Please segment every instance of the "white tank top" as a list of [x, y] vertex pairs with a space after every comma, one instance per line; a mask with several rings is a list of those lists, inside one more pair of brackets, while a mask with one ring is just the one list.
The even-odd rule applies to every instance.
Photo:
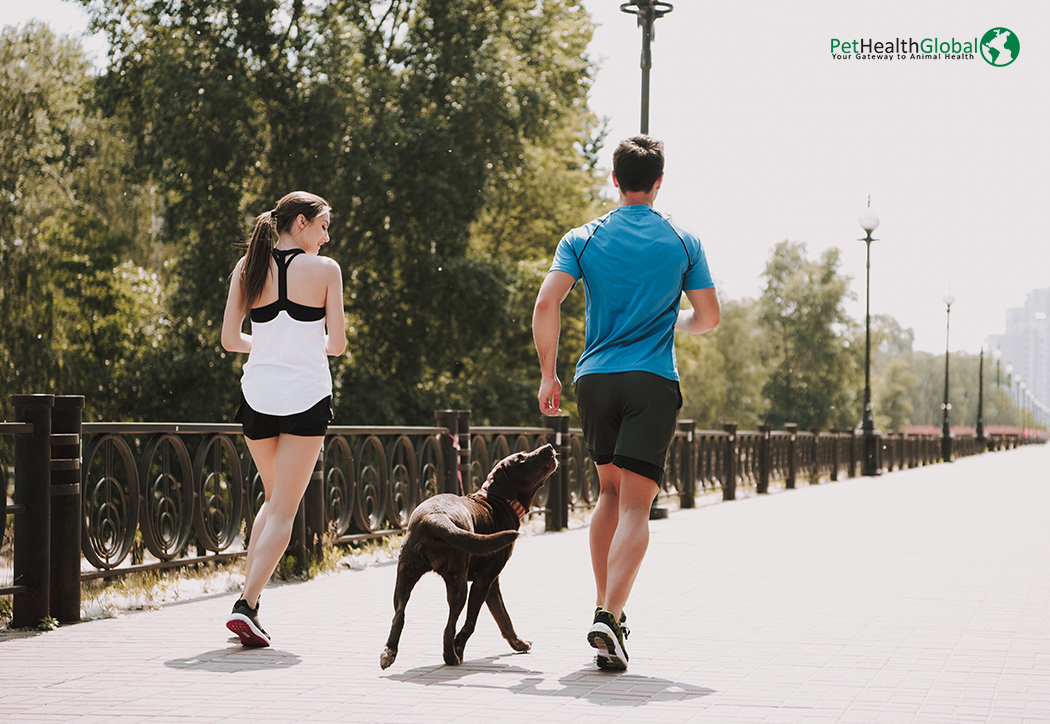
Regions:
[[278, 301], [251, 310], [252, 349], [244, 366], [241, 380], [243, 396], [251, 408], [265, 414], [285, 416], [305, 411], [332, 394], [332, 379], [325, 348], [327, 339], [324, 307], [309, 307], [289, 301], [287, 297], [287, 267], [295, 256], [304, 253], [302, 249], [276, 250], [272, 252], [278, 268]]

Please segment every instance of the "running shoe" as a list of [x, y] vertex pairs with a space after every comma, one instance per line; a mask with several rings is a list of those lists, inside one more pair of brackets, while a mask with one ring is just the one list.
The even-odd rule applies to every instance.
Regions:
[[624, 641], [629, 634], [629, 629], [621, 623], [626, 622], [626, 616], [622, 614], [619, 623], [610, 612], [599, 608], [595, 614], [594, 622], [587, 636], [589, 644], [598, 651], [596, 661], [599, 668], [606, 670], [617, 670], [622, 671], [627, 669], [628, 656], [625, 650]]
[[258, 602], [254, 609], [249, 606], [244, 599], [239, 599], [234, 605], [233, 610], [226, 623], [226, 627], [238, 636], [243, 646], [256, 647], [265, 647], [270, 645], [271, 641], [269, 636], [261, 626], [258, 619]]

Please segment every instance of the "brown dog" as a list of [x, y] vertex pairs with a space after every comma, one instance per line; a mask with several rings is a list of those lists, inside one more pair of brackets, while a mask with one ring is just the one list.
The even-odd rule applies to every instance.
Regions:
[[[395, 613], [385, 649], [379, 660], [384, 670], [394, 662], [405, 621], [405, 609], [414, 586], [426, 572], [435, 571], [445, 580], [450, 614], [443, 637], [443, 658], [447, 665], [461, 664], [466, 642], [473, 632], [483, 602], [487, 604], [503, 635], [515, 650], [522, 652], [530, 650], [531, 643], [521, 640], [515, 632], [500, 593], [498, 577], [511, 555], [520, 524], [536, 493], [558, 465], [554, 448], [550, 444], [530, 453], [516, 453], [505, 458], [492, 469], [482, 490], [469, 496], [442, 494], [426, 500], [413, 512], [400, 550], [394, 596]], [[454, 629], [465, 604], [467, 608], [465, 623], [457, 636]], [[468, 600], [467, 582], [473, 581]]]

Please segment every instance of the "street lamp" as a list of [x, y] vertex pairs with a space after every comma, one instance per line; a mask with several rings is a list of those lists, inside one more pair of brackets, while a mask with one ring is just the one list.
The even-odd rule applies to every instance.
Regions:
[[[1020, 413], [1020, 407], [1021, 391], [1024, 385], [1023, 381], [1018, 374], [1016, 377], [1016, 387], [1017, 391], [1015, 396], [1012, 387], [1011, 390], [1011, 401], [1015, 408], [1015, 412]], [[1023, 441], [1023, 419], [1020, 425], [1022, 441]]]
[[979, 393], [978, 408], [976, 426], [976, 434], [978, 446], [983, 449], [986, 444], [983, 416], [983, 374], [984, 346], [982, 346], [980, 351], [979, 372]]
[[943, 411], [942, 438], [942, 458], [944, 462], [952, 462], [952, 445], [949, 415], [950, 406], [949, 399], [949, 351], [950, 329], [950, 307], [956, 298], [950, 292], [944, 295], [943, 300], [946, 305], [946, 344], [945, 367], [945, 381]]
[[1021, 435], [1022, 443], [1024, 443], [1026, 439], [1026, 434], [1025, 421], [1026, 416], [1025, 407], [1025, 403], [1027, 392], [1027, 386], [1025, 382], [1019, 379], [1018, 384], [1018, 406], [1020, 411], [1021, 421]]
[[631, 0], [620, 5], [620, 10], [625, 13], [636, 15], [638, 26], [642, 28], [642, 45], [640, 67], [642, 71], [641, 90], [641, 112], [640, 133], [649, 134], [649, 103], [650, 71], [652, 64], [650, 45], [655, 36], [654, 31], [654, 21], [673, 11], [673, 7], [670, 3], [659, 0]]
[[[1025, 402], [1026, 414], [1023, 420], [1027, 419], [1028, 423], [1034, 427], [1034, 392], [1029, 388], [1026, 392], [1026, 400]], [[1024, 431], [1028, 429], [1023, 426]]]
[[879, 225], [879, 219], [871, 210], [869, 196], [868, 207], [858, 218], [858, 222], [867, 235], [861, 241], [866, 242], [866, 308], [865, 323], [866, 333], [864, 405], [860, 427], [863, 435], [863, 451], [862, 476], [878, 476], [881, 471], [881, 432], [875, 428], [872, 407], [870, 379], [871, 357], [870, 292], [870, 245], [873, 240], [872, 233]]

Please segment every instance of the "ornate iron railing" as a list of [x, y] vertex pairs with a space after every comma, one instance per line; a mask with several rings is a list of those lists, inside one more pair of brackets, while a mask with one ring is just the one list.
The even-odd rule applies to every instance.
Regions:
[[[15, 438], [15, 504], [0, 495], [0, 517], [8, 539], [7, 513], [16, 514], [12, 585], [0, 587], [0, 595], [15, 595], [15, 627], [52, 615], [61, 620], [78, 620], [80, 581], [132, 571], [225, 560], [241, 555], [264, 496], [262, 482], [241, 437], [239, 425], [203, 423], [80, 423], [82, 396], [29, 395], [14, 398], [18, 422], [0, 424], [0, 433]], [[544, 515], [547, 530], [565, 529], [571, 513], [594, 505], [600, 485], [578, 429], [569, 429], [567, 416], [545, 418], [546, 427], [469, 427], [470, 411], [436, 412], [438, 425], [430, 427], [331, 426], [293, 530], [291, 551], [302, 564], [325, 545], [351, 542], [402, 532], [418, 502], [442, 492], [469, 493], [478, 490], [491, 468], [506, 455], [553, 443], [563, 463], [536, 498], [530, 516]], [[692, 422], [682, 421], [669, 449], [659, 496], [665, 500], [677, 498], [681, 507], [693, 507], [696, 497], [720, 492], [726, 501], [744, 493], [767, 494], [773, 481], [793, 489], [800, 478], [812, 484], [858, 474], [863, 438], [854, 432], [799, 431], [794, 424], [776, 432], [764, 425], [754, 433], [726, 423], [721, 431], [697, 431]], [[941, 454], [940, 436], [882, 435], [879, 470], [899, 469], [937, 462]], [[1014, 447], [1023, 442], [1019, 435], [997, 435], [981, 441], [968, 435], [952, 440], [955, 456]], [[7, 490], [4, 467], [0, 460], [0, 481]], [[82, 557], [91, 570], [81, 571]], [[1026, 441], [1046, 442], [1044, 435]]]

